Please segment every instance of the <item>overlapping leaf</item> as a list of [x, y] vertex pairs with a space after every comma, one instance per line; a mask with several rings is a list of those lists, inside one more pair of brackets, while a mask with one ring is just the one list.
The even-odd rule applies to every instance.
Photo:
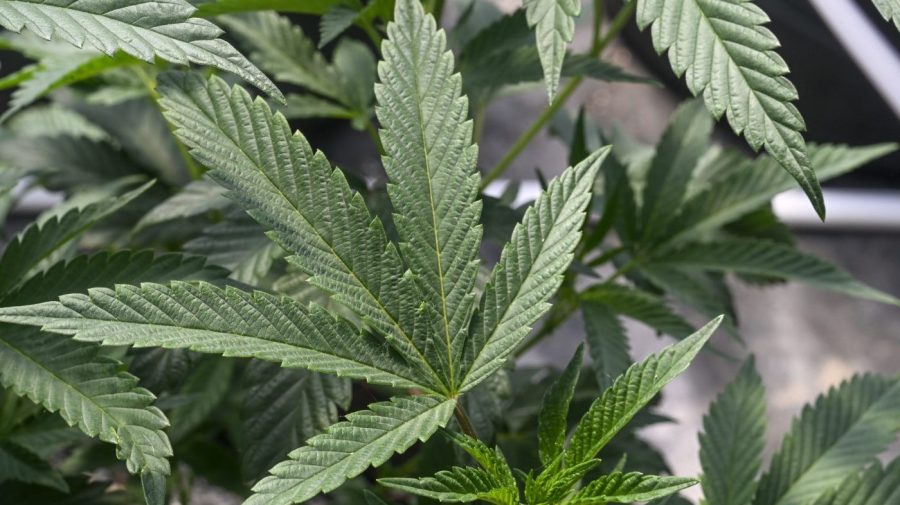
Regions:
[[692, 333], [695, 329], [681, 317], [674, 313], [662, 299], [648, 292], [628, 286], [613, 283], [600, 285], [589, 288], [581, 294], [581, 299], [585, 302], [590, 302], [604, 305], [615, 313], [637, 320], [660, 332], [678, 338], [683, 338]]
[[527, 211], [521, 223], [516, 226], [510, 241], [504, 248], [484, 291], [479, 309], [473, 319], [462, 365], [464, 371], [463, 390], [470, 389], [499, 367], [527, 335], [533, 325], [549, 307], [548, 301], [562, 282], [562, 276], [572, 260], [574, 249], [581, 237], [581, 228], [598, 168], [608, 153], [608, 147], [594, 153], [573, 168], [569, 168], [552, 182]]
[[578, 0], [524, 0], [528, 24], [534, 28], [538, 50], [544, 73], [548, 95], [550, 102], [555, 97], [567, 46], [574, 38], [575, 24], [574, 20], [580, 13], [582, 3]]
[[47, 2], [36, 0], [8, 0], [0, 4], [0, 25], [16, 33], [26, 29], [45, 39], [57, 38], [79, 47], [86, 45], [112, 56], [120, 51], [152, 64], [155, 56], [177, 64], [193, 63], [213, 66], [240, 76], [276, 98], [283, 97], [271, 81], [231, 46], [219, 37], [221, 30], [209, 21], [190, 17], [196, 9], [185, 0], [146, 0], [135, 3], [123, 4], [116, 0], [93, 0], [85, 2], [66, 0]]
[[306, 445], [292, 452], [287, 460], [275, 466], [267, 477], [254, 486], [254, 493], [244, 505], [286, 505], [303, 502], [321, 493], [335, 489], [348, 479], [360, 474], [371, 465], [378, 466], [394, 454], [403, 452], [419, 440], [425, 440], [449, 421], [456, 403], [453, 399], [440, 400], [433, 397], [421, 396], [417, 397], [395, 397], [391, 401], [372, 404], [368, 409], [349, 414], [346, 420], [330, 427], [327, 432], [309, 439]]
[[900, 427], [900, 382], [871, 375], [856, 376], [817, 398], [815, 404], [806, 406], [800, 416], [794, 420], [790, 431], [785, 437], [768, 470], [761, 478], [753, 503], [755, 505], [801, 505], [815, 499], [822, 492], [840, 483], [848, 473], [853, 472], [884, 450], [893, 440]]
[[762, 453], [765, 443], [765, 430], [766, 426], [764, 390], [761, 379], [755, 369], [754, 362], [751, 358], [744, 365], [736, 378], [714, 401], [703, 421], [703, 431], [700, 435], [700, 456], [703, 473], [701, 481], [706, 502], [710, 505], [747, 505], [751, 503], [756, 486], [756, 477], [762, 463]]
[[628, 337], [621, 322], [615, 313], [602, 303], [591, 302], [586, 300], [581, 302], [581, 310], [585, 333], [585, 338], [588, 348], [588, 353], [593, 363], [593, 368], [599, 385], [604, 389], [612, 385], [615, 378], [625, 372], [632, 362]]
[[708, 109], [718, 118], [725, 114], [735, 132], [742, 134], [754, 150], [764, 147], [797, 181], [806, 193], [820, 217], [824, 218], [825, 209], [819, 184], [807, 154], [807, 148], [801, 132], [805, 130], [805, 122], [792, 102], [797, 99], [797, 91], [785, 76], [789, 72], [786, 63], [774, 50], [780, 45], [773, 33], [763, 26], [769, 21], [768, 16], [750, 0], [637, 0], [636, 19], [641, 30], [650, 25], [655, 49], [660, 53], [667, 51], [671, 65], [676, 74], [685, 76], [688, 88], [696, 96], [702, 94]]
[[568, 502], [574, 505], [603, 505], [611, 502], [626, 503], [638, 501], [643, 502], [675, 493], [680, 490], [694, 485], [698, 481], [688, 478], [652, 476], [635, 472], [625, 473], [618, 472], [600, 477], [583, 488]]
[[852, 473], [837, 486], [821, 494], [812, 505], [873, 505], [892, 504], [900, 501], [900, 458], [896, 458], [885, 467], [877, 460], [861, 473]]
[[453, 73], [455, 61], [452, 53], [446, 50], [446, 36], [436, 25], [434, 18], [425, 14], [420, 2], [399, 0], [396, 7], [394, 20], [388, 27], [388, 38], [382, 46], [384, 57], [378, 68], [380, 82], [375, 88], [377, 102], [376, 113], [382, 128], [381, 136], [385, 151], [383, 161], [390, 180], [388, 192], [395, 211], [394, 221], [401, 240], [401, 250], [412, 274], [418, 278], [425, 303], [437, 321], [430, 321], [428, 346], [435, 350], [429, 357], [453, 386], [460, 382], [454, 367], [462, 348], [474, 304], [473, 288], [479, 267], [478, 253], [482, 234], [480, 225], [481, 203], [478, 199], [480, 177], [476, 169], [477, 147], [472, 144], [472, 124], [468, 117], [468, 101], [461, 94], [461, 76]]

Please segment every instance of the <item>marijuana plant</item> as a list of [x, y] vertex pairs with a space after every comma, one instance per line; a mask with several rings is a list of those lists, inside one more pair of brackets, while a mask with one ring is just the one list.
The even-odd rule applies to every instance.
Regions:
[[[763, 386], [751, 359], [709, 410], [701, 437], [702, 477], [674, 477], [661, 456], [634, 431], [668, 419], [652, 409], [662, 388], [685, 370], [704, 347], [723, 355], [732, 352], [708, 341], [719, 326], [742, 343], [725, 273], [757, 285], [794, 280], [876, 302], [900, 304], [823, 260], [800, 251], [770, 207], [771, 198], [798, 182], [824, 217], [819, 183], [895, 150], [896, 146], [805, 145], [795, 92], [762, 11], [748, 0], [632, 0], [602, 29], [602, 2], [595, 2], [591, 46], [585, 54], [568, 54], [581, 1], [527, 0], [518, 12], [482, 19], [471, 2], [448, 33], [438, 27], [444, 1], [399, 0], [286, 2], [279, 0], [54, 1], [0, 0], [2, 45], [36, 62], [0, 79], [0, 88], [16, 88], [0, 129], [0, 217], [5, 221], [22, 187], [41, 186], [65, 197], [8, 241], [0, 260], [0, 490], [4, 503], [189, 503], [195, 475], [259, 505], [303, 503], [321, 496], [333, 503], [486, 502], [500, 504], [680, 503], [679, 491], [699, 483], [709, 505], [774, 505], [877, 503], [896, 501], [897, 463], [871, 463], [900, 431], [900, 386], [895, 378], [855, 376], [804, 410], [761, 479], [764, 414]], [[603, 132], [581, 111], [573, 121], [559, 109], [584, 79], [648, 83], [599, 58], [633, 14], [698, 98], [679, 107], [657, 146], [644, 146], [619, 132]], [[477, 165], [487, 106], [502, 90], [543, 79], [551, 104], [484, 178]], [[527, 208], [514, 208], [515, 184], [498, 199], [481, 194], [552, 119], [552, 132], [569, 146], [569, 165]], [[387, 185], [369, 180], [354, 167], [338, 169], [289, 120], [340, 119], [369, 134], [387, 175]], [[541, 341], [577, 312], [584, 318], [585, 341], [562, 372], [516, 368], [513, 358]], [[634, 363], [622, 318], [639, 320], [678, 342]], [[769, 152], [757, 158], [709, 144], [713, 119], [721, 116], [755, 148]], [[291, 18], [272, 11], [320, 15], [318, 44]], [[712, 320], [698, 329], [669, 304], [673, 300]], [[246, 80], [268, 96], [256, 97], [215, 69]], [[890, 2], [875, 2], [885, 17], [897, 19]], [[182, 68], [189, 63], [211, 67], [208, 74]], [[83, 477], [86, 472], [104, 473], [101, 485]], [[241, 56], [218, 25], [249, 55]], [[369, 42], [352, 38], [354, 26]]]

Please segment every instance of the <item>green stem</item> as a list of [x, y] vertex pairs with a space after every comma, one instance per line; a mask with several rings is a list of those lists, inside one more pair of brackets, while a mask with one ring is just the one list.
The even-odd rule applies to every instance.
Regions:
[[457, 420], [460, 426], [464, 433], [473, 438], [477, 439], [478, 437], [476, 432], [474, 428], [460, 403], [457, 401], [454, 413]]
[[[566, 101], [584, 80], [584, 76], [577, 76], [570, 80], [553, 101], [517, 140], [491, 171], [484, 176], [481, 187], [483, 189], [490, 183], [502, 175], [533, 139], [561, 108]], [[635, 1], [626, 3], [613, 20], [609, 29], [602, 39], [596, 38], [589, 55], [595, 57], [599, 56], [606, 47], [624, 28], [633, 13]]]
[[380, 156], [383, 156], [385, 153], [383, 145], [380, 136], [371, 119], [366, 122], [366, 130], [372, 139]]

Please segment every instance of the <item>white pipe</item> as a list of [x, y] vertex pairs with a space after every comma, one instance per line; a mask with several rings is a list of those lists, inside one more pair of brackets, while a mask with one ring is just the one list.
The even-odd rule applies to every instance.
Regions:
[[[790, 226], [832, 231], [841, 229], [858, 230], [881, 230], [900, 231], [900, 191], [892, 190], [836, 189], [825, 188], [823, 192], [827, 210], [827, 218], [825, 224], [820, 221], [804, 193], [799, 190], [790, 190], [776, 196], [773, 200], [773, 208], [777, 216]], [[529, 180], [521, 183], [519, 192], [515, 201], [516, 206], [535, 200], [540, 193], [540, 186], [537, 181]], [[485, 194], [496, 197], [501, 194], [508, 183], [505, 179], [490, 183], [485, 190]]]

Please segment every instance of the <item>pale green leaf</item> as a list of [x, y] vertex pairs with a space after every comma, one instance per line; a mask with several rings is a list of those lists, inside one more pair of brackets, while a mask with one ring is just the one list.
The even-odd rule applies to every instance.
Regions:
[[702, 243], [689, 245], [666, 253], [651, 261], [653, 265], [687, 267], [704, 270], [778, 277], [805, 283], [817, 288], [829, 290], [860, 298], [896, 305], [900, 303], [895, 297], [864, 285], [843, 270], [819, 258], [799, 251], [793, 247], [765, 240], [749, 239], [722, 239], [706, 244]]
[[21, 307], [0, 309], [0, 321], [39, 326], [50, 332], [72, 335], [78, 340], [97, 342], [107, 345], [132, 345], [139, 347], [187, 348], [195, 351], [238, 357], [255, 357], [279, 363], [286, 367], [304, 368], [401, 387], [426, 389], [427, 385], [421, 384], [408, 364], [373, 337], [362, 335], [346, 320], [336, 318], [320, 306], [314, 304], [307, 306], [286, 297], [278, 297], [261, 292], [248, 293], [231, 287], [222, 289], [206, 283], [173, 282], [169, 285], [146, 283], [141, 286], [119, 285], [114, 290], [106, 288], [91, 289], [87, 295], [77, 294], [62, 296], [59, 301]]
[[352, 192], [341, 171], [333, 169], [321, 152], [314, 152], [302, 135], [293, 134], [284, 116], [273, 113], [262, 100], [253, 101], [241, 87], [231, 88], [215, 76], [208, 81], [192, 74], [169, 74], [160, 86], [161, 102], [167, 117], [176, 127], [176, 133], [191, 150], [193, 156], [210, 169], [211, 177], [230, 190], [228, 196], [236, 201], [269, 231], [269, 236], [292, 255], [288, 259], [311, 275], [309, 282], [335, 295], [336, 299], [361, 316], [415, 363], [419, 369], [417, 382], [430, 389], [442, 389], [441, 380], [428, 364], [414, 337], [412, 312], [421, 302], [411, 284], [396, 248], [389, 243], [380, 221], [372, 217], [359, 194]]
[[255, 360], [248, 365], [241, 379], [243, 394], [240, 410], [241, 426], [240, 448], [242, 453], [241, 464], [244, 477], [249, 480], [254, 480], [264, 475], [267, 470], [287, 456], [288, 452], [313, 436], [319, 434], [338, 420], [339, 409], [348, 409], [351, 398], [351, 385], [349, 380], [303, 370], [283, 369], [272, 363]]
[[861, 375], [844, 382], [817, 398], [814, 404], [805, 406], [799, 417], [795, 419], [788, 434], [784, 438], [767, 471], [761, 478], [753, 503], [757, 505], [801, 505], [812, 501], [820, 494], [841, 482], [849, 472], [853, 472], [888, 447], [900, 428], [900, 381], [884, 379], [873, 375]]
[[567, 366], [556, 380], [545, 393], [538, 421], [539, 456], [542, 464], [548, 466], [558, 455], [562, 453], [568, 426], [567, 420], [570, 406], [580, 374], [583, 358], [583, 345], [580, 345]]
[[721, 320], [721, 316], [706, 325], [691, 336], [633, 365], [594, 401], [588, 411], [579, 422], [566, 450], [566, 461], [570, 466], [590, 460], [669, 382], [684, 371], [715, 330]]
[[465, 373], [462, 383], [462, 390], [469, 390], [501, 366], [531, 330], [532, 325], [549, 309], [549, 300], [562, 282], [562, 277], [572, 260], [574, 248], [579, 242], [587, 206], [598, 168], [610, 150], [605, 148], [596, 152], [552, 181], [549, 186], [526, 212], [522, 222], [514, 229], [510, 242], [505, 246], [483, 293], [480, 307], [473, 320], [463, 361]]
[[379, 466], [396, 453], [402, 453], [419, 440], [427, 440], [437, 429], [446, 425], [453, 413], [456, 403], [454, 399], [438, 399], [426, 396], [396, 397], [389, 401], [370, 405], [368, 409], [348, 414], [345, 421], [333, 425], [324, 433], [308, 440], [306, 445], [292, 452], [287, 460], [272, 468], [271, 475], [254, 486], [254, 493], [244, 505], [285, 505], [304, 502], [321, 493], [335, 489], [348, 479], [357, 476], [371, 466]]
[[535, 29], [536, 43], [544, 73], [549, 100], [552, 102], [556, 94], [561, 71], [566, 52], [567, 45], [573, 40], [575, 28], [575, 18], [580, 15], [581, 7], [581, 0], [524, 0], [528, 24]]
[[805, 122], [792, 102], [797, 99], [797, 91], [785, 75], [789, 72], [786, 63], [775, 51], [779, 46], [777, 38], [764, 26], [770, 18], [750, 0], [637, 0], [636, 16], [639, 27], [643, 29], [652, 24], [651, 32], [655, 49], [660, 53], [667, 51], [672, 68], [678, 76], [685, 75], [687, 87], [696, 97], [702, 94], [708, 109], [719, 119], [724, 113], [735, 132], [744, 136], [753, 149], [764, 147], [797, 181], [806, 193], [820, 217], [824, 219], [825, 209], [820, 186], [807, 154], [807, 148], [801, 132], [805, 130]]
[[478, 197], [480, 176], [476, 169], [477, 147], [472, 144], [472, 124], [468, 117], [468, 101], [461, 94], [461, 77], [453, 73], [455, 61], [452, 53], [446, 49], [446, 37], [418, 0], [397, 0], [394, 21], [388, 25], [388, 38], [381, 47], [385, 59], [378, 66], [379, 84], [374, 88], [377, 101], [376, 113], [381, 126], [381, 137], [385, 153], [383, 160], [389, 180], [388, 191], [394, 210], [394, 220], [401, 242], [401, 251], [422, 292], [429, 327], [427, 347], [434, 350], [428, 357], [450, 385], [454, 387], [462, 383], [454, 368], [465, 339], [475, 300], [473, 289], [479, 268], [479, 248], [482, 234], [480, 222], [481, 203]]
[[602, 391], [611, 386], [616, 378], [627, 370], [632, 363], [628, 338], [626, 331], [620, 320], [610, 308], [599, 302], [581, 301], [581, 310], [585, 333], [585, 338], [588, 348], [588, 353], [591, 358], [595, 375]]
[[189, 182], [179, 192], [162, 202], [145, 214], [135, 226], [135, 231], [154, 225], [178, 219], [184, 219], [201, 215], [213, 210], [222, 210], [226, 208], [230, 201], [224, 197], [225, 190], [219, 185], [206, 178]]
[[587, 485], [572, 497], [567, 503], [574, 505], [604, 505], [610, 502], [627, 503], [638, 501], [642, 502], [672, 494], [696, 484], [697, 480], [689, 478], [645, 475], [637, 472], [623, 473], [618, 472], [602, 476]]
[[885, 20], [893, 21], [898, 30], [900, 30], [900, 0], [872, 0], [875, 5]]
[[703, 473], [701, 480], [706, 503], [710, 505], [750, 505], [756, 486], [756, 477], [762, 464], [762, 454], [765, 443], [766, 419], [766, 409], [764, 388], [752, 358], [746, 362], [737, 376], [716, 398], [703, 420], [703, 431], [700, 435], [700, 457]]
[[117, 0], [91, 0], [87, 1], [63, 0], [50, 3], [37, 0], [6, 0], [0, 4], [0, 25], [14, 32], [26, 29], [47, 40], [58, 38], [78, 47], [87, 45], [110, 56], [120, 51], [152, 64], [155, 56], [176, 64], [193, 63], [212, 66], [236, 74], [276, 98], [283, 99], [281, 93], [269, 79], [229, 44], [220, 38], [221, 30], [208, 21], [191, 17], [196, 9], [185, 0], [151, 0], [123, 5]]
[[81, 137], [96, 141], [107, 140], [107, 134], [102, 129], [74, 111], [56, 105], [32, 106], [16, 116], [7, 123], [8, 129], [20, 136], [49, 137], [58, 137], [62, 136]]

